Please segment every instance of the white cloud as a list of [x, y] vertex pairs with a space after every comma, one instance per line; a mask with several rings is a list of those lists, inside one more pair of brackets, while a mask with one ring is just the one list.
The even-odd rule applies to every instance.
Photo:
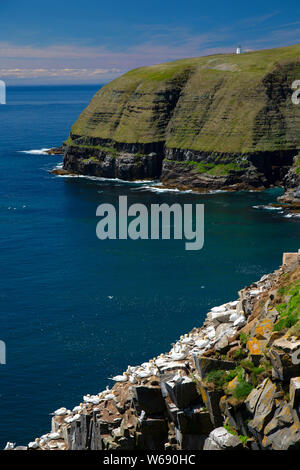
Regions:
[[[246, 19], [240, 22], [239, 27], [242, 23], [243, 38], [247, 38], [247, 30], [253, 28], [257, 34], [250, 36], [254, 39], [245, 40], [237, 39], [236, 24], [225, 25], [221, 28], [200, 34], [193, 34], [188, 29], [166, 25], [140, 25], [145, 31], [144, 41], [135, 45], [127, 46], [121, 45], [117, 48], [111, 49], [103, 45], [96, 46], [74, 45], [52, 45], [41, 47], [26, 45], [20, 45], [7, 42], [0, 42], [0, 77], [15, 81], [33, 79], [38, 81], [53, 80], [88, 82], [101, 80], [103, 82], [110, 80], [130, 69], [142, 66], [190, 57], [226, 52], [234, 52], [237, 44], [241, 42], [244, 50], [284, 46], [299, 41], [299, 28], [298, 21], [292, 25], [270, 26], [267, 21], [278, 13], [274, 12], [262, 17]], [[258, 33], [257, 25], [264, 25]]]
[[77, 68], [52, 69], [42, 68], [33, 69], [19, 68], [0, 68], [0, 76], [4, 77], [25, 78], [57, 77], [83, 77], [81, 78], [100, 77], [100, 78], [104, 75], [113, 74], [117, 74], [123, 72], [119, 69], [114, 68], [110, 69], [104, 69], [99, 68], [95, 69]]

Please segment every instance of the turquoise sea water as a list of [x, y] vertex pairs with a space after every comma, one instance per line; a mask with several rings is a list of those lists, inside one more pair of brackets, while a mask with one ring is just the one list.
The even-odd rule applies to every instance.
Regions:
[[[267, 205], [275, 200], [282, 190], [274, 189], [261, 193], [223, 193], [207, 195], [167, 192], [154, 192], [140, 185], [78, 178], [63, 178], [52, 175], [48, 172], [62, 160], [60, 156], [26, 154], [19, 151], [46, 148], [58, 145], [66, 138], [72, 123], [99, 87], [33, 87], [8, 89], [7, 106], [0, 106], [0, 201], [1, 243], [0, 299], [1, 303], [0, 338], [7, 344], [7, 365], [0, 365], [0, 447], [8, 440], [22, 444], [50, 430], [50, 412], [61, 406], [72, 407], [80, 402], [84, 393], [97, 393], [109, 383], [107, 377], [123, 371], [129, 364], [136, 365], [168, 349], [169, 345], [182, 334], [201, 324], [209, 307], [237, 298], [237, 290], [279, 266], [282, 252], [299, 249], [300, 219], [286, 218], [277, 212], [253, 207]], [[101, 241], [96, 238], [96, 207], [103, 202], [117, 203], [119, 195], [128, 195], [128, 203], [205, 203], [205, 245], [201, 251], [185, 251], [183, 241], [153, 240], [133, 241], [127, 240]]]

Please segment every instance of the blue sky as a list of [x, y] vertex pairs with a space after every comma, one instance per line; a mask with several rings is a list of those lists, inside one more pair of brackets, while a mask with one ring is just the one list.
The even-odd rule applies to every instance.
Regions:
[[284, 46], [300, 42], [300, 1], [237, 1], [226, 2], [219, 0], [212, 1], [188, 0], [181, 2], [166, 0], [139, 1], [135, 0], [118, 1], [85, 0], [50, 0], [0, 0], [0, 78], [9, 84], [58, 83], [103, 83], [135, 67], [188, 57], [192, 57], [220, 52], [233, 52], [238, 44], [242, 44], [244, 50], [251, 50]]

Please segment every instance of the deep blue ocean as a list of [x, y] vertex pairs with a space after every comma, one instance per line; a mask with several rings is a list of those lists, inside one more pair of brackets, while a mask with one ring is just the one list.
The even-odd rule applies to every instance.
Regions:
[[[61, 156], [29, 154], [21, 151], [59, 146], [68, 135], [71, 125], [100, 86], [70, 86], [66, 87], [8, 87], [7, 105], [0, 105], [0, 189], [1, 253], [0, 290], [1, 302], [0, 337], [7, 345], [7, 365], [0, 365], [0, 447], [8, 441], [23, 444], [50, 430], [50, 412], [61, 406], [72, 407], [81, 402], [83, 394], [100, 392], [109, 382], [108, 377], [170, 349], [170, 343], [195, 326], [200, 326], [209, 308], [237, 297], [237, 291], [280, 265], [283, 251], [293, 251], [299, 248], [300, 219], [288, 218], [277, 212], [253, 207], [266, 205], [275, 201], [281, 190], [274, 189], [261, 193], [222, 193], [207, 195], [173, 192], [154, 192], [138, 184], [123, 184], [119, 182], [57, 177], [48, 172], [61, 162]], [[128, 195], [128, 203], [205, 203], [205, 245], [201, 251], [186, 251], [181, 240], [99, 240], [96, 236], [96, 207], [103, 202], [117, 203], [119, 195]]]

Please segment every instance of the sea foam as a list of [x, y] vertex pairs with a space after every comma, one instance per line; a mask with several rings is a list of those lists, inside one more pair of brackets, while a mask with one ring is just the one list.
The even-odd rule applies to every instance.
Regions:
[[41, 149], [37, 149], [27, 150], [20, 151], [18, 152], [28, 154], [35, 155], [50, 155], [46, 152], [50, 150], [50, 148], [43, 148]]

